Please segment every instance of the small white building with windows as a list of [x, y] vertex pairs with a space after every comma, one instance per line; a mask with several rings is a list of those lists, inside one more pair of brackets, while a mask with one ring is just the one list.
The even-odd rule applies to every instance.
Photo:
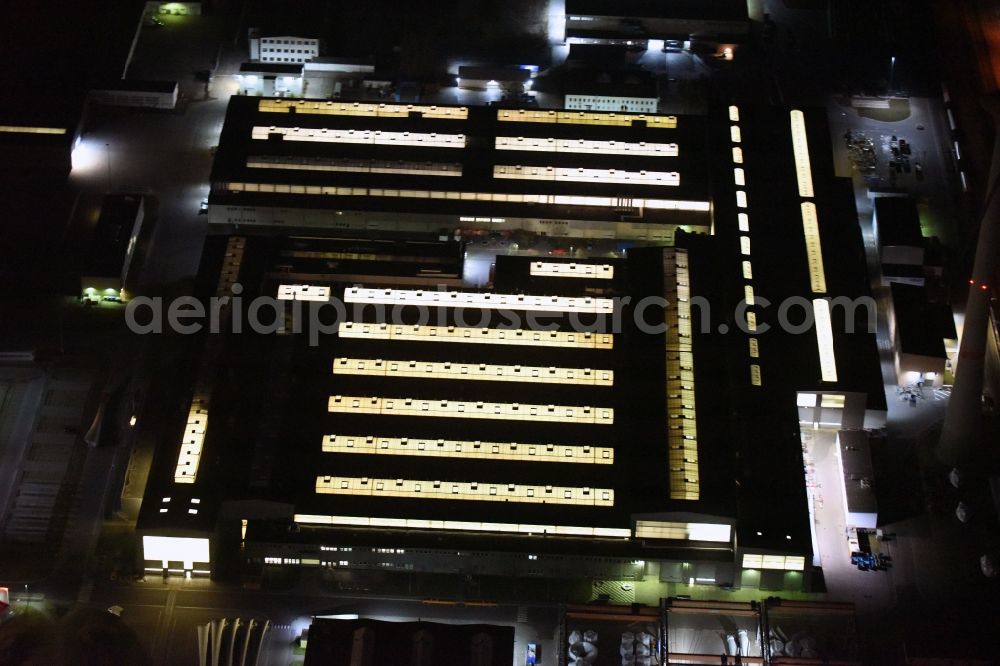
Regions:
[[251, 29], [249, 35], [249, 60], [266, 63], [299, 64], [307, 62], [319, 56], [320, 45], [318, 39], [290, 35], [264, 37], [255, 29]]

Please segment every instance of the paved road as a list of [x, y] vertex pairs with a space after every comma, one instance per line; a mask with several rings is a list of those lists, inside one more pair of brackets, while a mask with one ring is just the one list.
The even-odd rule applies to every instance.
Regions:
[[[246, 54], [233, 48], [230, 40], [232, 17], [166, 17], [167, 28], [143, 28], [129, 75], [179, 80], [181, 97], [176, 111], [116, 110], [98, 117], [83, 137], [74, 159], [71, 183], [86, 192], [107, 191], [139, 192], [150, 196], [151, 205], [147, 212], [151, 232], [140, 250], [140, 261], [145, 260], [140, 281], [147, 286], [158, 286], [189, 278], [196, 273], [206, 229], [206, 217], [198, 214], [201, 201], [207, 199], [213, 147], [218, 143], [229, 95], [237, 91], [232, 75]], [[214, 68], [215, 79], [206, 98], [206, 85], [194, 78], [195, 71]], [[77, 211], [80, 219], [87, 219], [98, 199], [91, 198]]]

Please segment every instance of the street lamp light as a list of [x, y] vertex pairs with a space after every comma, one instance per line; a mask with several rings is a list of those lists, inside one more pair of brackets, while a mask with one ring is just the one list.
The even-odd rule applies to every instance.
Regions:
[[891, 56], [890, 72], [889, 81], [888, 92], [891, 96], [893, 90], [894, 84], [894, 69], [896, 60], [896, 56]]

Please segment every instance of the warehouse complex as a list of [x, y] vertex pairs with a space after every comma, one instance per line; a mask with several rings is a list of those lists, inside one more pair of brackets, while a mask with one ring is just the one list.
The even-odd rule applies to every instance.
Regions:
[[[212, 177], [209, 236], [199, 273], [198, 296], [237, 296], [219, 306], [220, 330], [193, 339], [199, 354], [183, 383], [184, 402], [154, 461], [139, 523], [145, 569], [199, 575], [238, 559], [252, 569], [292, 566], [624, 579], [656, 575], [662, 580], [798, 589], [808, 586], [815, 548], [799, 431], [816, 426], [856, 431], [883, 424], [885, 409], [862, 247], [849, 183], [834, 178], [823, 113], [727, 106], [703, 118], [588, 112], [364, 104], [233, 97]], [[461, 282], [463, 232], [478, 229], [527, 229], [537, 234], [633, 240], [623, 256], [580, 258], [498, 256], [490, 288], [475, 289]], [[249, 331], [245, 324], [262, 312], [257, 297], [269, 297], [266, 330]]]

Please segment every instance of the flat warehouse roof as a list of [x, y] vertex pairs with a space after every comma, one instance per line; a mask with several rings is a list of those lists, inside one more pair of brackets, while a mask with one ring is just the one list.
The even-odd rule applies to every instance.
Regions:
[[699, 118], [643, 114], [345, 102], [232, 97], [213, 168], [210, 203], [224, 205], [278, 206], [464, 215], [494, 203], [500, 215], [619, 221], [624, 214], [639, 221], [708, 225], [710, 208], [707, 172], [702, 155], [705, 141], [703, 121]]
[[749, 21], [747, 3], [742, 0], [566, 0], [566, 16], [607, 16], [699, 20], [716, 20]]

